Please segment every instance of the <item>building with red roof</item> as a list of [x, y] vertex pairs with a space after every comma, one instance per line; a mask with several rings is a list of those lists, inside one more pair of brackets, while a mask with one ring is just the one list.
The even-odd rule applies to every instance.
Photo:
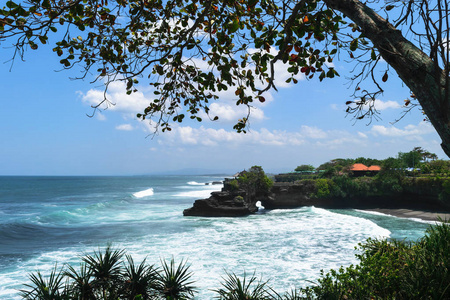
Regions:
[[373, 166], [368, 167], [361, 163], [355, 163], [357, 164], [353, 164], [350, 168], [350, 171], [354, 174], [352, 175], [356, 177], [365, 176], [373, 176], [377, 174], [381, 169], [381, 167], [376, 165], [371, 165]]

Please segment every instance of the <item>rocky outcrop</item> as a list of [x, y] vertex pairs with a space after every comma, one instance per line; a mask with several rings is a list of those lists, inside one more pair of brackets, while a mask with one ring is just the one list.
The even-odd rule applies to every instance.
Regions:
[[217, 217], [234, 217], [245, 216], [256, 213], [258, 210], [256, 203], [259, 201], [268, 201], [271, 197], [265, 192], [252, 189], [246, 190], [237, 188], [230, 179], [226, 179], [223, 183], [224, 185], [221, 191], [212, 192], [210, 197], [206, 199], [200, 199], [195, 201], [193, 207], [183, 210], [183, 216], [194, 216]]
[[258, 209], [255, 202], [246, 200], [246, 195], [245, 191], [238, 191], [234, 192], [224, 191], [219, 192], [212, 192], [210, 198], [196, 200], [191, 208], [184, 210], [183, 215], [186, 216], [194, 216], [217, 217], [231, 217], [244, 216], [255, 213]]
[[273, 196], [261, 201], [262, 206], [266, 209], [275, 209], [292, 208], [306, 206], [312, 206], [324, 208], [345, 209], [349, 208], [358, 209], [385, 208], [400, 209], [398, 208], [426, 210], [441, 212], [446, 212], [450, 211], [450, 207], [448, 202], [442, 202], [439, 198], [439, 193], [440, 189], [434, 184], [426, 182], [422, 183], [413, 182], [408, 186], [404, 185], [402, 193], [376, 195], [361, 197], [330, 197], [320, 198], [314, 197], [315, 187], [314, 181], [301, 181], [296, 183], [275, 183], [271, 190]]
[[257, 201], [260, 201], [259, 197], [254, 197], [247, 195], [246, 191], [242, 190], [232, 191], [225, 187], [219, 192], [212, 192], [210, 198], [196, 200], [191, 208], [184, 210], [183, 215], [188, 216], [222, 217], [234, 217], [250, 215], [258, 211], [258, 207], [256, 205]]
[[209, 198], [196, 200], [192, 208], [184, 210], [183, 215], [188, 216], [227, 217], [245, 216], [258, 212], [257, 202], [261, 200], [261, 205], [266, 209], [275, 209], [292, 208], [306, 206], [313, 206], [322, 208], [341, 209], [371, 209], [375, 208], [408, 209], [441, 212], [450, 212], [450, 200], [442, 200], [442, 183], [435, 180], [417, 179], [404, 180], [401, 191], [395, 192], [381, 192], [357, 196], [349, 194], [342, 196], [317, 197], [317, 183], [313, 180], [298, 181], [294, 183], [274, 183], [269, 194], [254, 190], [250, 191], [236, 190], [225, 180], [222, 192], [213, 192]]

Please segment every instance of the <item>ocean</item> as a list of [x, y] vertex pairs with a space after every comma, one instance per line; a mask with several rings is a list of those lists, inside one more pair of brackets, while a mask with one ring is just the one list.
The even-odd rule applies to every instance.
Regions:
[[210, 290], [219, 288], [223, 278], [228, 271], [240, 275], [254, 273], [279, 292], [310, 285], [320, 276], [320, 271], [356, 263], [354, 246], [370, 237], [377, 238], [385, 237], [398, 239], [415, 240], [423, 236], [429, 224], [419, 220], [403, 219], [381, 214], [354, 210], [328, 210], [312, 207], [271, 211], [261, 208], [257, 214], [246, 217], [232, 218], [182, 217], [183, 210], [190, 207], [196, 199], [207, 198], [212, 191], [220, 190], [222, 186], [209, 184], [215, 181], [222, 181], [225, 175], [211, 176], [144, 176], [108, 177], [0, 177], [0, 300], [20, 299], [18, 290], [22, 289], [24, 283], [29, 283], [28, 274], [38, 270], [45, 275], [57, 264], [58, 268], [68, 264], [79, 266], [81, 255], [103, 248], [110, 242], [115, 248], [123, 248], [138, 262], [146, 258], [149, 263], [159, 265], [161, 261], [174, 258], [176, 262], [187, 260], [199, 291], [195, 299], [212, 299], [216, 294]]

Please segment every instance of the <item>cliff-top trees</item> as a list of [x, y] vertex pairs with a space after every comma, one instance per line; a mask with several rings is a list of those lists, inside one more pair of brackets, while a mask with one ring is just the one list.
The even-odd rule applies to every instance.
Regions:
[[315, 167], [311, 165], [299, 165], [301, 166], [297, 166], [295, 169], [296, 172], [311, 172], [315, 170]]
[[[292, 76], [287, 82], [297, 83], [295, 75], [302, 74], [310, 79], [316, 77], [320, 80], [338, 75], [331, 62], [338, 56], [359, 62], [354, 75], [355, 101], [347, 101], [349, 113], [354, 113], [357, 119], [377, 114], [373, 101], [383, 91], [382, 83], [388, 79], [388, 69], [393, 68], [413, 94], [404, 102], [409, 107], [419, 104], [441, 137], [443, 150], [450, 155], [449, 56], [448, 40], [450, 19], [448, 1], [438, 0], [381, 1], [337, 0], [167, 0], [9, 0], [0, 12], [0, 43], [14, 42], [17, 56], [22, 56], [26, 48], [36, 49], [41, 45], [56, 40], [53, 49], [66, 69], [80, 64], [87, 75], [93, 73], [97, 80], [104, 80], [106, 85], [115, 80], [125, 80], [128, 94], [134, 92], [139, 79], [148, 77], [156, 97], [138, 117], [150, 120], [163, 131], [171, 129], [171, 122], [182, 122], [186, 116], [201, 121], [200, 112], [209, 113], [209, 105], [221, 90], [233, 89], [237, 104], [250, 107], [253, 101], [265, 102], [264, 91], [277, 88], [274, 83], [275, 65], [281, 63]], [[248, 116], [243, 116], [234, 127], [238, 131], [245, 131], [248, 124]], [[375, 90], [368, 89], [363, 81], [367, 78], [374, 82]], [[377, 76], [374, 70], [378, 67], [387, 68], [383, 76]], [[383, 60], [389, 65], [379, 64]], [[213, 120], [219, 117], [210, 115]]]

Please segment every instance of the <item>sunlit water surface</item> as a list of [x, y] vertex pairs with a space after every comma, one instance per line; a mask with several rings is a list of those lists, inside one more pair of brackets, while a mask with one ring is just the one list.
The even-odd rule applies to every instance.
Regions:
[[0, 299], [19, 299], [19, 291], [28, 280], [27, 274], [38, 270], [47, 275], [53, 267], [66, 264], [79, 265], [81, 254], [90, 253], [111, 243], [118, 248], [124, 248], [138, 262], [146, 258], [149, 263], [159, 265], [161, 259], [187, 260], [194, 274], [193, 278], [199, 290], [196, 299], [211, 299], [216, 295], [210, 290], [218, 288], [226, 271], [241, 275], [256, 272], [257, 276], [269, 281], [269, 285], [279, 292], [306, 286], [319, 277], [321, 269], [327, 270], [356, 263], [354, 246], [370, 237], [385, 237], [415, 240], [423, 235], [428, 223], [353, 210], [328, 210], [311, 207], [267, 211], [261, 208], [258, 214], [241, 218], [219, 218], [183, 217], [182, 210], [191, 206], [194, 200], [208, 197], [211, 191], [220, 190], [221, 185], [204, 185], [216, 181], [221, 181], [224, 176], [141, 176], [137, 177], [0, 177]]

